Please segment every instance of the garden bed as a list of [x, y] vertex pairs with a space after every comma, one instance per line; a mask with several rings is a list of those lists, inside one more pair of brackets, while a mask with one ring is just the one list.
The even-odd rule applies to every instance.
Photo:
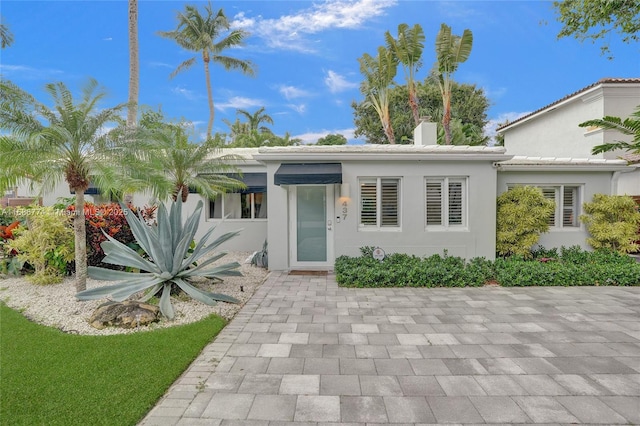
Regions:
[[336, 280], [341, 286], [356, 287], [451, 287], [482, 286], [488, 284], [497, 284], [503, 286], [551, 286], [608, 285], [625, 286], [640, 285], [640, 264], [629, 256], [602, 250], [591, 252], [575, 247], [547, 250], [543, 249], [533, 252], [530, 259], [513, 256], [492, 261], [482, 258], [474, 258], [467, 261], [458, 257], [434, 255], [425, 258], [399, 253], [391, 254], [381, 261], [375, 260], [371, 255], [372, 248], [364, 247], [360, 257], [339, 256], [335, 263]]

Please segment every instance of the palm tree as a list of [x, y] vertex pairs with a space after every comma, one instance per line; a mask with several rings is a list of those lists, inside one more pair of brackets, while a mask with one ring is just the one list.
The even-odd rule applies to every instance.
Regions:
[[207, 198], [213, 199], [218, 195], [232, 190], [244, 188], [243, 183], [226, 175], [230, 173], [238, 174], [238, 169], [232, 164], [240, 160], [234, 155], [222, 155], [215, 139], [209, 139], [199, 144], [189, 142], [189, 131], [187, 123], [164, 123], [162, 113], [143, 114], [139, 130], [141, 134], [138, 139], [144, 142], [145, 146], [136, 153], [138, 162], [145, 164], [145, 170], [139, 168], [129, 171], [149, 185], [154, 196], [159, 199], [164, 200], [170, 197], [175, 201], [180, 197], [184, 203], [187, 199], [191, 189]]
[[3, 49], [12, 45], [14, 40], [13, 35], [11, 31], [8, 26], [4, 22], [0, 22], [0, 47]]
[[397, 60], [389, 50], [382, 46], [378, 47], [378, 53], [375, 58], [366, 53], [358, 60], [360, 64], [360, 71], [366, 79], [360, 84], [360, 90], [366, 99], [364, 103], [367, 106], [373, 106], [377, 113], [388, 141], [391, 144], [395, 144], [395, 138], [389, 112], [389, 96], [390, 88], [397, 71]]
[[127, 126], [131, 127], [135, 125], [137, 117], [137, 107], [139, 95], [139, 60], [138, 37], [138, 0], [128, 0], [128, 13], [129, 53], [129, 86], [127, 120]]
[[403, 23], [398, 26], [398, 38], [395, 40], [388, 30], [385, 34], [387, 48], [393, 53], [403, 68], [408, 90], [409, 99], [409, 103], [416, 127], [420, 122], [420, 117], [417, 90], [415, 80], [415, 75], [422, 65], [421, 58], [424, 47], [425, 36], [422, 28], [419, 24], [415, 24], [411, 29], [407, 24]]
[[260, 125], [263, 123], [274, 124], [272, 117], [264, 112], [266, 108], [262, 107], [252, 114], [245, 110], [241, 109], [237, 109], [236, 114], [243, 116], [247, 119], [248, 129], [250, 131], [254, 130], [259, 131], [265, 133], [271, 133], [271, 130], [266, 127]]
[[438, 83], [442, 98], [444, 111], [442, 120], [442, 124], [445, 132], [445, 142], [447, 145], [451, 144], [452, 136], [450, 127], [451, 117], [451, 99], [452, 75], [457, 69], [459, 65], [467, 60], [471, 53], [473, 42], [473, 36], [471, 30], [465, 29], [462, 36], [452, 35], [450, 27], [443, 23], [436, 39], [435, 47], [437, 60], [435, 67], [435, 77]]
[[615, 141], [612, 143], [608, 143], [595, 146], [592, 150], [592, 154], [598, 154], [619, 149], [631, 151], [631, 153], [640, 154], [640, 104], [630, 116], [623, 120], [619, 117], [607, 116], [601, 119], [593, 119], [579, 124], [580, 127], [589, 127], [593, 126], [608, 130], [614, 130], [619, 132], [624, 135], [628, 135], [633, 137], [632, 142]]
[[53, 100], [53, 108], [48, 107], [8, 81], [1, 82], [2, 91], [9, 94], [0, 103], [0, 128], [6, 131], [0, 137], [0, 190], [16, 186], [22, 182], [39, 183], [42, 192], [53, 190], [62, 179], [68, 183], [70, 191], [75, 192], [75, 214], [73, 220], [75, 239], [76, 288], [79, 292], [86, 289], [87, 266], [86, 257], [86, 242], [84, 208], [84, 193], [91, 183], [106, 191], [113, 190], [136, 189], [128, 186], [132, 181], [119, 173], [118, 165], [124, 163], [127, 155], [126, 150], [122, 149], [121, 138], [124, 134], [117, 129], [107, 130], [109, 125], [121, 123], [120, 115], [127, 104], [104, 109], [97, 107], [107, 92], [98, 88], [98, 82], [92, 79], [83, 87], [81, 100], [76, 100], [65, 84], [61, 82], [48, 84], [44, 87]]
[[[245, 74], [251, 76], [255, 75], [254, 66], [250, 61], [221, 55], [224, 51], [230, 48], [243, 45], [245, 40], [249, 35], [246, 31], [237, 29], [230, 32], [218, 40], [217, 39], [230, 29], [230, 24], [222, 9], [214, 14], [210, 3], [205, 8], [205, 16], [194, 6], [186, 4], [184, 12], [177, 12], [178, 25], [175, 30], [166, 32], [161, 30], [158, 35], [174, 40], [179, 46], [187, 50], [201, 53], [204, 65], [209, 108], [209, 117], [206, 136], [210, 140], [214, 119], [214, 107], [209, 66], [210, 61], [220, 64], [227, 70], [239, 70]], [[193, 66], [197, 60], [197, 56], [182, 62], [170, 76], [172, 78], [179, 73]]]

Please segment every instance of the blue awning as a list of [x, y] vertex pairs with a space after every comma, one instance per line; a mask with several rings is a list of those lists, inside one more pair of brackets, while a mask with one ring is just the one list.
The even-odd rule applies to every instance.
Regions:
[[298, 185], [321, 184], [329, 184], [342, 183], [342, 174], [341, 163], [289, 163], [287, 164], [281, 164], [274, 176], [274, 181], [275, 185]]
[[252, 193], [267, 192], [267, 173], [243, 173], [241, 176], [237, 174], [225, 174], [229, 177], [238, 180], [242, 182], [246, 185], [246, 189], [238, 190], [233, 192], [246, 193]]

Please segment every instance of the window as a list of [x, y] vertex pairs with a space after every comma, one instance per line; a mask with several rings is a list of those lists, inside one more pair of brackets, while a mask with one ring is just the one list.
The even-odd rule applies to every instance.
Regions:
[[[548, 219], [549, 227], [562, 228], [580, 227], [578, 220], [579, 216], [579, 191], [580, 187], [575, 185], [533, 185], [540, 188], [545, 198], [555, 201], [555, 210]], [[509, 189], [515, 186], [510, 184], [507, 189]]]
[[214, 200], [209, 200], [209, 219], [220, 219], [224, 217], [231, 219], [262, 219], [267, 217], [267, 192], [252, 192], [250, 193], [228, 193], [218, 197]]
[[549, 218], [549, 227], [579, 227], [578, 218], [578, 191], [579, 187], [575, 186], [570, 186], [560, 185], [558, 186], [545, 186], [541, 187], [545, 198], [553, 200], [556, 206], [554, 213]]
[[426, 225], [431, 226], [454, 227], [462, 227], [466, 226], [466, 178], [450, 178], [426, 178], [426, 184], [425, 188], [426, 192]]
[[365, 178], [359, 180], [360, 190], [360, 226], [367, 228], [379, 228], [400, 227], [400, 213], [399, 209], [400, 199], [400, 179], [396, 178]]

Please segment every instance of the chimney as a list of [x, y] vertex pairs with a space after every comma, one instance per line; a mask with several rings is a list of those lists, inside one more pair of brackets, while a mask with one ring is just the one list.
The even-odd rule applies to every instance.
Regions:
[[413, 136], [415, 145], [420, 146], [437, 145], [437, 124], [431, 121], [430, 115], [425, 117], [421, 117], [420, 122], [414, 130]]

